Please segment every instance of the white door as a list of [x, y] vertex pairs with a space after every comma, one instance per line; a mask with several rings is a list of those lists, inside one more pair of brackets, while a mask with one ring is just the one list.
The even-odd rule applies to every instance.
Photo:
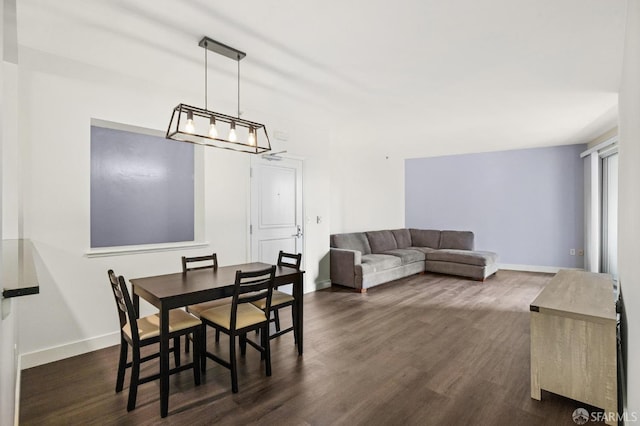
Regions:
[[291, 253], [303, 253], [302, 186], [302, 161], [275, 156], [269, 157], [253, 156], [251, 163], [251, 257], [252, 261], [275, 264], [280, 250]]

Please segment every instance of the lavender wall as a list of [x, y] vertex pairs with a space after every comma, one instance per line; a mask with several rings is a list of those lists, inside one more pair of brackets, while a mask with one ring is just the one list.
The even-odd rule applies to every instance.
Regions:
[[[498, 252], [501, 264], [581, 268], [584, 258], [578, 255], [584, 244], [583, 164], [579, 154], [587, 148], [584, 144], [553, 147], [405, 160], [405, 226], [428, 229], [453, 229], [474, 231], [476, 249]], [[575, 257], [568, 254], [571, 248], [576, 249]]]

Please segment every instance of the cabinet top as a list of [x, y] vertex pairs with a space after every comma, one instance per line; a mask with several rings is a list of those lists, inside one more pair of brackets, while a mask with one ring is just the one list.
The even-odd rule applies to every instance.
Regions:
[[603, 274], [574, 270], [560, 270], [552, 279], [531, 304], [531, 310], [561, 316], [579, 318], [589, 318], [602, 321], [616, 320], [615, 306], [612, 277], [608, 274]]

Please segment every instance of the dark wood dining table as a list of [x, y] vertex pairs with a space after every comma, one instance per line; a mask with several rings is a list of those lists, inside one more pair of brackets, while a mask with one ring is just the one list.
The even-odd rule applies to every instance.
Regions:
[[[253, 271], [268, 268], [270, 264], [255, 262], [250, 263], [218, 267], [217, 269], [205, 269], [131, 279], [134, 306], [139, 313], [139, 299], [142, 298], [159, 309], [160, 325], [160, 389], [161, 417], [166, 417], [168, 413], [169, 381], [169, 340], [168, 319], [170, 310], [208, 301], [232, 296], [235, 280], [236, 271], [240, 270], [244, 272]], [[303, 297], [304, 271], [289, 267], [281, 266], [276, 266], [275, 281], [273, 285], [277, 286], [289, 284], [293, 284], [294, 307], [297, 320], [296, 328], [298, 354], [303, 355]]]

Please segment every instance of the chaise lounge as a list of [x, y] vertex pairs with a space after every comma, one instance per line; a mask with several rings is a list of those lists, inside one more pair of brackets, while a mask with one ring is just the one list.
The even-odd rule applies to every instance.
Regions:
[[332, 284], [351, 287], [365, 293], [368, 288], [394, 280], [425, 271], [466, 277], [482, 281], [497, 272], [497, 253], [474, 250], [474, 233], [469, 231], [450, 231], [410, 229], [389, 230], [336, 234], [330, 236], [330, 276]]

